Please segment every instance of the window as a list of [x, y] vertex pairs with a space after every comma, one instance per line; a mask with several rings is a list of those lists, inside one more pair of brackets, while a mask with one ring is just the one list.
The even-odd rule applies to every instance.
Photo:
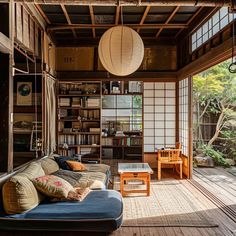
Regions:
[[188, 118], [189, 114], [188, 107], [188, 78], [179, 82], [179, 140], [182, 144], [182, 153], [186, 156], [188, 156], [188, 144], [189, 136], [188, 131], [189, 133], [188, 122], [189, 122]]
[[149, 82], [145, 82], [144, 85], [144, 152], [155, 152], [155, 148], [171, 147], [175, 146], [176, 137], [175, 132], [176, 112], [175, 114], [176, 106], [176, 98], [175, 83], [173, 82], [162, 83], [160, 82], [153, 83]]
[[202, 45], [203, 44], [227, 25], [228, 24], [235, 18], [235, 14], [231, 13], [228, 12], [228, 8], [227, 7], [223, 7], [213, 15], [207, 22], [194, 32], [191, 36], [191, 50], [192, 52]]

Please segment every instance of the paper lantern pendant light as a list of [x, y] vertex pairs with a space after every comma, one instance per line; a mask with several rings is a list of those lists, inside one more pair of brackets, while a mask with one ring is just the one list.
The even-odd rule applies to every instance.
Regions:
[[142, 62], [144, 54], [144, 47], [143, 42], [141, 38], [137, 32], [130, 28], [125, 26], [117, 26], [111, 28], [104, 33], [101, 38], [99, 43], [98, 50], [99, 57], [102, 64], [106, 70], [112, 74], [119, 76], [126, 76], [132, 73], [138, 69]]

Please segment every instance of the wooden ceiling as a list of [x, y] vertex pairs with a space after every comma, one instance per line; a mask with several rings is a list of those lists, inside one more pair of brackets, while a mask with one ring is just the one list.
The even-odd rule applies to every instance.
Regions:
[[132, 28], [138, 32], [145, 42], [154, 43], [152, 42], [173, 43], [181, 34], [181, 33], [188, 30], [193, 22], [197, 20], [200, 22], [199, 17], [202, 17], [214, 11], [215, 7], [191, 6], [122, 6], [124, 7], [116, 6], [69, 5], [59, 4], [55, 5], [39, 4], [35, 4], [38, 10], [48, 24], [47, 30], [54, 42], [57, 46], [78, 45], [84, 45], [97, 44], [103, 33], [109, 28], [116, 25], [123, 24]]

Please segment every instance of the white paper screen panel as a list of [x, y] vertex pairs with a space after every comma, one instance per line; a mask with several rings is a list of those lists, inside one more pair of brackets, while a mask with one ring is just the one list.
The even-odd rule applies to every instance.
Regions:
[[189, 134], [188, 121], [189, 123], [188, 117], [189, 113], [188, 108], [189, 108], [188, 99], [188, 88], [189, 90], [188, 83], [188, 78], [179, 82], [179, 137], [180, 135], [179, 139], [182, 144], [182, 153], [187, 156], [189, 156]]
[[144, 152], [155, 152], [157, 148], [160, 148], [168, 146], [175, 146], [176, 136], [176, 101], [176, 86], [175, 82], [171, 82], [165, 83], [164, 82], [158, 83], [159, 82], [153, 83], [145, 82], [144, 85]]

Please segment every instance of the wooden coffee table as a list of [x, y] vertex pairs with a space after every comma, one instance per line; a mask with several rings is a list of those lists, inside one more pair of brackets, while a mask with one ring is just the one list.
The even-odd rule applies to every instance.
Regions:
[[[153, 171], [148, 164], [149, 163], [118, 163], [118, 172], [120, 175], [120, 191], [122, 195], [123, 196], [124, 196], [128, 193], [146, 193], [148, 197], [150, 194], [150, 174], [153, 174]], [[127, 182], [130, 180], [140, 180], [146, 185], [146, 189], [144, 190], [139, 189], [125, 190], [124, 187], [126, 180]]]

